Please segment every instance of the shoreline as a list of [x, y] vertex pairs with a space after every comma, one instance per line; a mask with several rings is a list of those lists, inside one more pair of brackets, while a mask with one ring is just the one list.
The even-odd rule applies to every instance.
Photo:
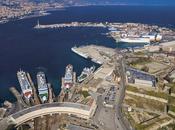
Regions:
[[[128, 7], [141, 6], [139, 5], [133, 5], [117, 4], [102, 4], [98, 5], [92, 4], [88, 4], [90, 5], [78, 5], [66, 6], [54, 8], [52, 8], [41, 10], [35, 10], [31, 11], [34, 12], [45, 11], [46, 13], [50, 13], [49, 16], [52, 12], [52, 11], [67, 10], [65, 9], [71, 8], [86, 7], [100, 7], [115, 6], [130, 6]], [[19, 16], [16, 18], [1, 20], [0, 21], [0, 25], [3, 24], [13, 21], [21, 20], [20, 19], [20, 17], [26, 17], [21, 19], [28, 19], [38, 17], [47, 16], [45, 15], [34, 15], [30, 16], [30, 14], [26, 14], [28, 15], [20, 16]], [[175, 28], [175, 24], [168, 24], [154, 23], [150, 23], [146, 25], [156, 25], [160, 27], [166, 27], [170, 29], [174, 29]], [[147, 24], [145, 23], [139, 22], [135, 22], [133, 23], [142, 24]], [[160, 7], [167, 7], [165, 6], [157, 6]], [[123, 23], [128, 23], [126, 22], [120, 22]], [[152, 7], [154, 7], [153, 5]]]
[[42, 14], [32, 14], [35, 13], [39, 13], [41, 10], [36, 10], [32, 11], [32, 13], [20, 16], [16, 17], [17, 18], [13, 18], [2, 20], [0, 20], [0, 25], [1, 25], [5, 24], [9, 22], [21, 20], [28, 19], [32, 18], [45, 16], [50, 15], [51, 15], [51, 12], [54, 11], [65, 10], [65, 7], [62, 7], [58, 8], [54, 8], [42, 10], [42, 11], [44, 11], [44, 13]]

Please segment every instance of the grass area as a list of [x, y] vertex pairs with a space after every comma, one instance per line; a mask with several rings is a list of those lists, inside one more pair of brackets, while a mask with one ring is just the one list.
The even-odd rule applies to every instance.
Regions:
[[141, 105], [140, 102], [132, 99], [126, 99], [125, 98], [124, 103], [131, 106], [135, 105], [134, 106], [143, 108], [144, 107], [142, 103]]
[[166, 121], [170, 121], [172, 119], [169, 117], [164, 117], [166, 118], [162, 118], [156, 121], [159, 122], [161, 124], [165, 123]]
[[171, 105], [175, 105], [175, 97], [171, 96], [169, 96], [168, 101], [169, 104]]
[[168, 107], [170, 111], [175, 112], [175, 97], [171, 96], [169, 96], [168, 101]]
[[175, 123], [171, 124], [170, 125], [169, 123], [168, 128], [172, 128], [172, 130], [175, 130]]
[[143, 130], [152, 129], [153, 126], [157, 125], [157, 123], [161, 124], [167, 121], [171, 120], [171, 118], [170, 117], [167, 117], [163, 118], [156, 118], [156, 120], [155, 121], [144, 125], [138, 124], [136, 126], [136, 130]]
[[125, 111], [123, 112], [126, 118], [128, 119], [131, 124], [131, 126], [135, 126], [136, 124], [134, 120], [128, 111]]
[[171, 92], [174, 93], [175, 93], [175, 83], [169, 83], [165, 85], [171, 88]]
[[165, 93], [161, 92], [148, 91], [146, 90], [140, 89], [136, 87], [129, 85], [127, 85], [127, 90], [130, 91], [137, 93], [146, 94], [147, 95], [156, 97], [161, 98], [168, 100], [168, 97], [169, 95]]
[[131, 106], [141, 108], [147, 109], [148, 108], [152, 110], [156, 110], [159, 111], [164, 112], [164, 108], [166, 104], [161, 102], [149, 99], [148, 99], [141, 97], [136, 96], [129, 94], [126, 95], [130, 97], [130, 99], [125, 99], [124, 102], [125, 103]]
[[144, 124], [140, 123], [136, 123], [133, 118], [130, 114], [130, 112], [125, 111], [124, 113], [127, 118], [130, 122], [133, 127], [135, 127], [136, 130], [149, 130], [147, 129], [151, 130], [155, 125], [159, 125], [157, 123], [161, 124], [167, 121], [171, 120], [171, 118], [169, 117], [162, 117], [164, 118], [160, 117], [156, 117], [154, 120], [154, 121], [149, 122], [148, 120], [148, 122]]
[[136, 130], [144, 130], [149, 126], [145, 125], [137, 124], [132, 117], [129, 112], [125, 112], [125, 115], [133, 127], [135, 127]]
[[161, 98], [169, 100], [168, 99], [168, 94], [161, 92], [147, 91], [146, 94], [152, 96]]
[[146, 128], [148, 128], [150, 124], [146, 125], [136, 123], [132, 117], [129, 112], [126, 112], [124, 113], [127, 118], [133, 127], [137, 130], [146, 130]]
[[175, 112], [175, 106], [171, 105], [169, 105], [169, 110], [173, 112]]
[[145, 129], [149, 126], [146, 125], [136, 124], [135, 129], [138, 130], [147, 130]]
[[144, 64], [152, 62], [153, 61], [149, 58], [143, 57], [139, 58], [137, 60], [133, 61], [130, 63], [132, 66], [136, 66], [138, 64], [144, 65]]
[[137, 52], [134, 52], [134, 55], [145, 55], [145, 52], [141, 51]]
[[128, 91], [137, 92], [135, 93], [139, 92], [139, 89], [136, 87], [129, 85], [127, 85], [126, 88]]
[[79, 93], [83, 95], [84, 97], [85, 98], [91, 95], [87, 92], [89, 91], [80, 91]]

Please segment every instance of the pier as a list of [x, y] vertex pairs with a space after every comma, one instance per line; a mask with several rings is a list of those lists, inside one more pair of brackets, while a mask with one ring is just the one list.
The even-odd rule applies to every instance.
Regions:
[[105, 47], [101, 46], [89, 45], [88, 46], [84, 46], [76, 47], [71, 48], [72, 51], [82, 57], [88, 59], [88, 58], [92, 60], [90, 61], [92, 61], [98, 64], [102, 64], [112, 61], [112, 58], [115, 54], [115, 49]]
[[33, 95], [34, 93], [33, 97], [34, 95], [34, 104], [36, 105], [41, 104], [41, 102], [38, 96], [37, 91], [35, 87], [33, 82], [29, 73], [27, 73], [27, 78], [28, 78], [33, 90]]
[[75, 22], [60, 24], [56, 24], [44, 25], [43, 23], [43, 25], [38, 22], [38, 24], [33, 28], [38, 29], [43, 29], [52, 28], [50, 29], [54, 28], [58, 28], [71, 27], [101, 27], [106, 28], [107, 26], [103, 23], [94, 23], [88, 22], [84, 23], [80, 22]]
[[20, 111], [21, 110], [24, 108], [27, 108], [28, 106], [24, 101], [21, 94], [17, 91], [15, 87], [11, 87], [10, 90], [15, 97], [16, 97], [18, 106]]
[[49, 95], [48, 99], [48, 103], [52, 103], [53, 101], [53, 93], [50, 82], [48, 85], [48, 95]]

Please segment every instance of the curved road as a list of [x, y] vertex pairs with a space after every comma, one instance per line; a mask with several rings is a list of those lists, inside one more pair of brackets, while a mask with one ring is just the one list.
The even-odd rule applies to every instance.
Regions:
[[5, 118], [2, 120], [0, 120], [0, 125], [3, 126], [4, 129], [8, 127], [9, 126], [9, 122], [11, 122], [11, 124], [15, 124], [17, 126], [25, 122], [35, 118], [38, 117], [50, 114], [60, 113], [64, 113], [76, 115], [76, 116], [87, 119], [90, 118], [91, 114], [91, 110], [90, 106], [80, 104], [76, 103], [70, 103], [66, 102], [62, 103], [56, 103], [58, 102], [54, 103], [42, 104], [30, 107], [22, 110], [9, 116], [10, 117]]

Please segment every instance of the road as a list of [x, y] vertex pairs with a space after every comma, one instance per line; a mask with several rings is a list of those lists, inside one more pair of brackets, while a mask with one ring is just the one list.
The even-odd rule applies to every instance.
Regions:
[[9, 116], [1, 120], [0, 121], [0, 125], [3, 126], [4, 129], [8, 127], [11, 124], [15, 124], [17, 126], [27, 121], [35, 118], [38, 117], [51, 114], [64, 113], [75, 115], [79, 117], [87, 119], [90, 118], [91, 110], [89, 106], [76, 103], [72, 103], [68, 102], [60, 103], [56, 102], [54, 103], [49, 103], [37, 105], [24, 109]]
[[119, 130], [116, 127], [114, 119], [115, 119], [115, 112], [113, 108], [109, 108], [104, 106], [103, 104], [104, 100], [104, 96], [105, 96], [104, 94], [97, 97], [97, 106], [98, 106], [96, 110], [96, 112], [93, 119], [94, 123], [98, 126], [100, 130]]
[[120, 66], [120, 73], [119, 71], [121, 78], [121, 80], [117, 90], [117, 93], [118, 97], [116, 101], [115, 108], [115, 123], [118, 129], [121, 130], [133, 130], [133, 129], [130, 124], [129, 122], [124, 116], [122, 112], [122, 105], [125, 95], [126, 86], [125, 83], [125, 66], [123, 57], [119, 60], [121, 60], [120, 63], [119, 68]]

